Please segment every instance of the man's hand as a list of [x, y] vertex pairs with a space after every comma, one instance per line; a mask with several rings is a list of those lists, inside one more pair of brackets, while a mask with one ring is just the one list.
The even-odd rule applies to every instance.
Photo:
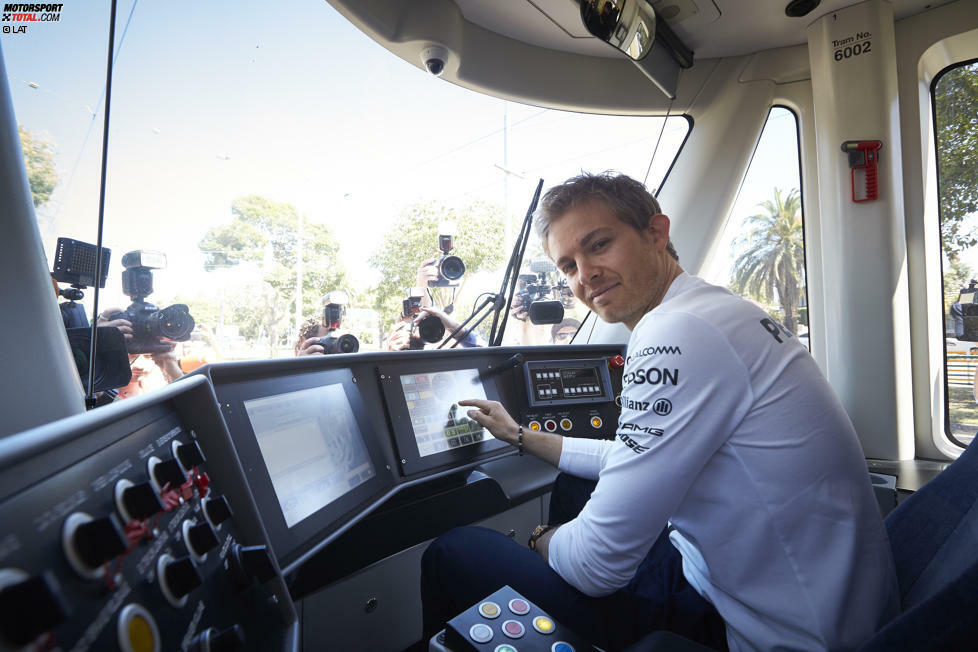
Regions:
[[127, 345], [133, 340], [133, 332], [132, 323], [125, 319], [110, 319], [110, 315], [123, 312], [121, 308], [108, 308], [100, 313], [97, 318], [97, 326], [117, 327], [124, 335], [124, 339]]
[[320, 355], [324, 355], [325, 353], [324, 347], [316, 343], [322, 338], [318, 337], [314, 337], [306, 339], [302, 342], [296, 356]]
[[159, 368], [167, 382], [171, 382], [185, 375], [179, 364], [179, 359], [175, 352], [176, 342], [161, 342], [161, 344], [166, 344], [170, 346], [168, 351], [156, 353], [151, 355], [152, 360]]
[[438, 308], [425, 306], [420, 308], [420, 311], [427, 316], [431, 315], [437, 317], [442, 323], [446, 329], [446, 333], [450, 333], [456, 329], [461, 324], [459, 322]]
[[535, 545], [535, 550], [543, 559], [545, 561], [549, 563], [549, 542], [554, 534], [560, 526], [554, 527], [547, 531], [538, 538]]
[[[437, 265], [437, 257], [423, 261], [417, 271], [415, 287], [424, 289], [428, 287], [428, 282], [437, 280], [439, 275]], [[422, 298], [422, 306], [431, 306], [431, 301], [426, 292]]]
[[389, 332], [386, 339], [387, 350], [394, 351], [407, 350], [410, 346], [410, 318], [402, 318], [402, 320], [396, 323]]
[[509, 444], [517, 445], [519, 426], [498, 401], [475, 399], [458, 401], [459, 406], [472, 406], [476, 409], [467, 411], [467, 415], [488, 430], [496, 438]]

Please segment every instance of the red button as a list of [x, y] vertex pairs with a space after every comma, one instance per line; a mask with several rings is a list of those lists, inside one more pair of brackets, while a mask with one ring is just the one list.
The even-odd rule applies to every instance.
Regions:
[[524, 615], [528, 613], [530, 608], [527, 602], [523, 600], [519, 599], [512, 599], [509, 603], [509, 607], [512, 612], [518, 615]]
[[610, 369], [620, 369], [624, 367], [625, 361], [623, 356], [619, 354], [614, 356], [610, 358], [608, 364]]

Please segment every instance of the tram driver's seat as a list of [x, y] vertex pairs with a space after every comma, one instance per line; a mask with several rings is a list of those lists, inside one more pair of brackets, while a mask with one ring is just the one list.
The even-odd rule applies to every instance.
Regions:
[[[959, 458], [935, 478], [893, 510], [885, 520], [893, 552], [902, 601], [902, 613], [860, 648], [860, 652], [904, 650], [954, 650], [973, 649], [978, 637], [978, 622], [974, 618], [974, 600], [978, 593], [978, 444], [973, 442]], [[627, 652], [675, 651], [688, 652], [708, 649], [669, 632], [654, 632], [628, 648]]]

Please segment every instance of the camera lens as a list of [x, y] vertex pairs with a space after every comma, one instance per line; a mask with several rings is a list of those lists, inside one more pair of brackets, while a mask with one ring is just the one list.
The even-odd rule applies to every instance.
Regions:
[[326, 354], [337, 354], [356, 353], [359, 349], [359, 342], [357, 338], [351, 334], [345, 334], [338, 337], [330, 336], [321, 338], [317, 343], [323, 347]]
[[440, 318], [430, 315], [418, 321], [418, 333], [422, 339], [430, 343], [438, 342], [444, 337], [445, 331], [445, 327]]
[[448, 280], [453, 281], [460, 279], [465, 274], [465, 267], [464, 263], [460, 257], [454, 255], [445, 256], [441, 261], [440, 266], [441, 275]]
[[183, 304], [175, 304], [158, 311], [156, 317], [159, 335], [174, 341], [184, 341], [188, 340], [195, 325], [195, 321], [190, 314], [187, 306]]

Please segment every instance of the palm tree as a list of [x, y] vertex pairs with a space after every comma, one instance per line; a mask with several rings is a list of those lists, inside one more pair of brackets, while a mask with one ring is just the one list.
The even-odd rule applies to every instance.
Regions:
[[773, 199], [759, 203], [766, 212], [745, 218], [744, 225], [750, 229], [733, 244], [744, 251], [735, 260], [733, 274], [733, 290], [765, 302], [772, 302], [776, 293], [783, 313], [784, 326], [793, 333], [797, 333], [797, 311], [801, 288], [804, 282], [804, 243], [799, 190], [793, 189], [784, 197], [780, 188], [775, 188]]

